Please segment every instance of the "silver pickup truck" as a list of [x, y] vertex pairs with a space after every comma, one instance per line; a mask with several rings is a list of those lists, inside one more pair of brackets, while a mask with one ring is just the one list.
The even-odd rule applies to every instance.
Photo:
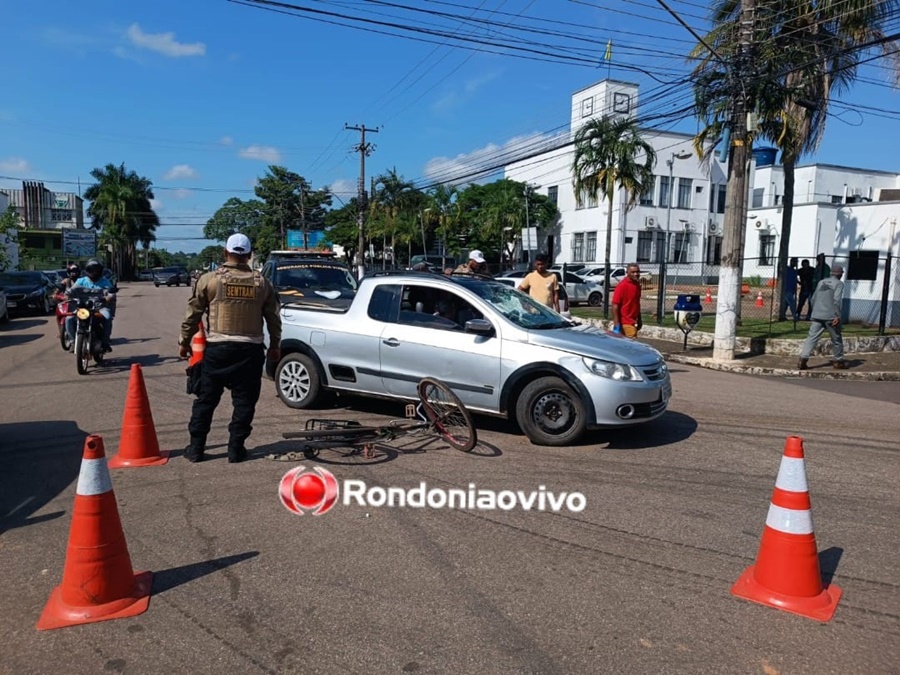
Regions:
[[337, 311], [287, 303], [282, 306], [283, 329], [282, 356], [273, 373], [277, 394], [291, 408], [313, 407], [325, 389], [393, 399], [416, 399], [416, 383], [426, 375], [445, 380], [471, 411], [514, 419], [534, 444], [563, 446], [576, 442], [588, 429], [639, 424], [664, 414], [672, 392], [669, 372], [659, 352], [646, 345], [616, 336], [594, 327], [571, 322], [517, 290], [491, 280], [462, 275], [447, 276], [408, 272], [365, 277], [348, 309]]

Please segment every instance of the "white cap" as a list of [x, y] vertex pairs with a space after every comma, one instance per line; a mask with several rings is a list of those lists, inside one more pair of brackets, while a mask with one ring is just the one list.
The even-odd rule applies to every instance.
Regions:
[[227, 252], [239, 255], [249, 255], [251, 252], [251, 243], [248, 237], [241, 233], [235, 233], [228, 238], [225, 248]]
[[478, 263], [485, 263], [485, 258], [480, 250], [472, 250], [469, 254], [469, 259], [477, 262]]

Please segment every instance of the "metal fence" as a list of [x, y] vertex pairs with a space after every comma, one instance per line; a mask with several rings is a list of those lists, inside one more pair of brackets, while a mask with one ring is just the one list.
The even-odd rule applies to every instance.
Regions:
[[[890, 253], [881, 252], [877, 255], [859, 255], [867, 252], [855, 252], [849, 255], [826, 256], [825, 262], [830, 267], [838, 262], [846, 271], [842, 278], [845, 285], [842, 313], [843, 322], [862, 332], [883, 334], [900, 330], [900, 266]], [[672, 323], [673, 308], [680, 294], [698, 295], [704, 308], [704, 318], [699, 330], [711, 329], [719, 291], [718, 284], [719, 266], [703, 262], [688, 263], [640, 263], [641, 271], [650, 273], [643, 283], [642, 310], [647, 322]], [[763, 264], [758, 257], [744, 259], [739, 310], [741, 325], [755, 327], [759, 333], [785, 332], [789, 328], [779, 320], [781, 305], [780, 281], [773, 264]], [[798, 285], [795, 306], [803, 299], [804, 305], [799, 312], [799, 322], [804, 321], [810, 308]], [[798, 256], [800, 263], [808, 259], [810, 268], [816, 268], [816, 255]], [[793, 323], [792, 311], [786, 308], [787, 323]], [[657, 315], [661, 295], [662, 299], [662, 316]], [[665, 280], [661, 285], [661, 273], [665, 274]], [[614, 269], [623, 264], [612, 264]]]

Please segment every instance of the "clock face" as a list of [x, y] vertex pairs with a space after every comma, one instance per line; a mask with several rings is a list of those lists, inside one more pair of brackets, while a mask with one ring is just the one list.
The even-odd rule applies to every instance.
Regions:
[[622, 113], [626, 113], [630, 112], [631, 104], [631, 98], [629, 94], [625, 93], [614, 93], [613, 108], [614, 112]]
[[586, 117], [591, 115], [593, 111], [593, 98], [589, 98], [582, 101], [581, 112], [582, 117]]

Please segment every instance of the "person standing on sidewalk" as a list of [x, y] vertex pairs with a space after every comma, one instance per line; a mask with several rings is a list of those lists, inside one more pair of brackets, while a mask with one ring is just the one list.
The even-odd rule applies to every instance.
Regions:
[[807, 309], [806, 316], [806, 320], [810, 320], [810, 316], [812, 309], [812, 295], [815, 287], [813, 283], [814, 269], [810, 266], [808, 258], [801, 261], [801, 266], [798, 272], [799, 294], [799, 298], [797, 306], [798, 310], [798, 314], [802, 314], [805, 304]]
[[845, 369], [846, 365], [843, 358], [843, 343], [841, 329], [841, 309], [844, 285], [841, 279], [844, 270], [841, 265], [835, 264], [830, 270], [830, 277], [819, 282], [813, 295], [812, 302], [811, 324], [808, 335], [803, 345], [798, 365], [798, 370], [808, 370], [808, 360], [820, 337], [826, 329], [829, 333], [832, 341], [833, 357], [832, 366], [836, 369]]
[[[195, 286], [181, 330], [179, 341], [181, 358], [189, 358], [191, 340], [204, 313], [208, 314], [207, 343], [202, 363], [200, 382], [200, 392], [194, 402], [189, 426], [190, 444], [184, 451], [184, 457], [192, 462], [202, 461], [214, 413], [225, 388], [231, 389], [233, 412], [229, 427], [228, 458], [229, 463], [244, 461], [247, 457], [245, 442], [251, 433], [256, 404], [259, 398], [264, 364], [266, 359], [276, 362], [280, 359], [281, 322], [278, 296], [270, 282], [249, 266], [251, 242], [245, 235], [239, 233], [229, 236], [225, 248], [226, 262], [215, 270], [202, 275]], [[266, 355], [263, 344], [263, 319], [268, 329], [270, 344]]]
[[784, 273], [785, 282], [784, 287], [784, 294], [781, 301], [779, 320], [785, 320], [787, 315], [787, 310], [790, 309], [794, 321], [798, 320], [797, 303], [798, 272], [797, 270], [798, 258], [792, 257]]
[[535, 256], [534, 270], [524, 277], [517, 290], [526, 292], [535, 300], [559, 312], [559, 281], [556, 275], [546, 270], [547, 256], [543, 254]]
[[630, 263], [626, 269], [626, 276], [616, 287], [612, 299], [613, 321], [614, 325], [613, 332], [622, 334], [628, 338], [637, 338], [638, 331], [642, 328], [641, 307], [641, 299], [642, 289], [640, 283], [640, 267], [635, 263]]

